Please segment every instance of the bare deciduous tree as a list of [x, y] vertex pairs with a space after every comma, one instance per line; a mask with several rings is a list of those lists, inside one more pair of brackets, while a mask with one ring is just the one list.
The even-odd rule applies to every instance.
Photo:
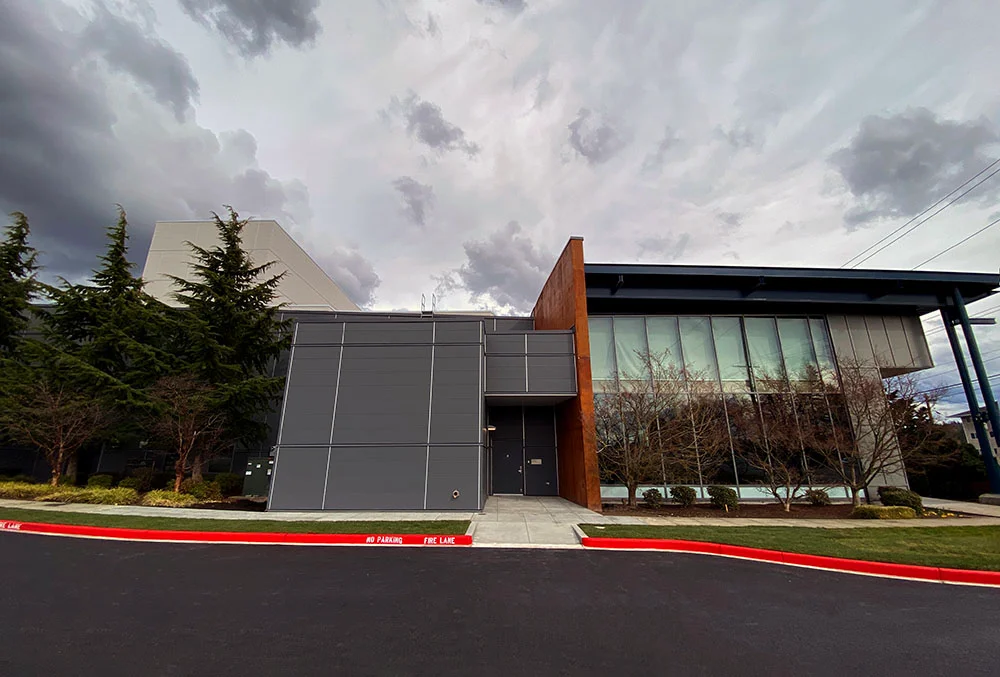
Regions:
[[769, 379], [757, 378], [758, 388], [772, 393], [756, 395], [734, 405], [730, 414], [740, 438], [740, 455], [763, 476], [763, 484], [775, 499], [781, 503], [785, 511], [789, 511], [793, 501], [797, 499], [808, 484], [808, 474], [804, 459], [804, 435], [810, 434], [801, 428], [796, 411], [796, 400], [782, 379]]
[[216, 388], [191, 375], [179, 375], [160, 378], [150, 390], [150, 398], [158, 412], [149, 425], [154, 436], [176, 453], [174, 491], [179, 492], [185, 475], [196, 457], [209, 455], [225, 432], [226, 418], [220, 411], [217, 402], [218, 393]]
[[904, 473], [906, 462], [942, 462], [948, 460], [937, 454], [928, 459], [924, 443], [931, 432], [929, 427], [916, 427], [905, 435], [906, 445], [900, 445], [900, 434], [904, 432], [906, 409], [915, 407], [916, 383], [909, 375], [893, 377], [884, 382], [877, 366], [854, 359], [840, 359], [840, 382], [846, 411], [834, 414], [834, 432], [838, 444], [821, 449], [826, 465], [850, 491], [855, 506], [860, 504], [862, 492], [871, 485], [894, 474]]
[[668, 365], [667, 356], [639, 354], [640, 372], [616, 378], [605, 391], [595, 396], [595, 416], [600, 464], [606, 475], [627, 486], [629, 506], [636, 506], [636, 494], [639, 484], [662, 481], [665, 473], [680, 478], [715, 473], [726, 458], [724, 419], [717, 416], [722, 401], [711, 386], [687, 373]]
[[103, 402], [67, 383], [62, 383], [45, 378], [32, 382], [25, 382], [10, 388], [1, 407], [0, 424], [15, 442], [36, 447], [42, 452], [51, 471], [50, 484], [57, 487], [68, 466], [82, 446], [105, 431], [113, 423], [113, 414]]

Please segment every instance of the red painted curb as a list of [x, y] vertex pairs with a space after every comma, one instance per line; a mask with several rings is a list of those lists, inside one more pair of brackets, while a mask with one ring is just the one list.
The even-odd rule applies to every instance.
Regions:
[[255, 544], [318, 545], [387, 545], [416, 546], [468, 546], [472, 544], [472, 537], [468, 535], [380, 534], [337, 534], [258, 532], [215, 532], [172, 530], [155, 530], [4, 521], [0, 521], [0, 531], [84, 537], [92, 537], [119, 540]]
[[623, 538], [601, 537], [582, 537], [582, 545], [586, 547], [609, 549], [647, 549], [728, 556], [746, 559], [838, 571], [935, 582], [1000, 586], [1000, 572], [971, 570], [880, 562], [795, 553], [716, 543], [670, 539]]

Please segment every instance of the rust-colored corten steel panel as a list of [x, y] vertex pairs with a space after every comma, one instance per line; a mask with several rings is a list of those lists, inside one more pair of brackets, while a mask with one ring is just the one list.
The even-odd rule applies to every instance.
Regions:
[[595, 427], [584, 267], [583, 238], [575, 237], [570, 239], [556, 263], [538, 298], [533, 313], [535, 328], [540, 330], [563, 329], [575, 329], [575, 343], [578, 396], [556, 407], [559, 490], [561, 496], [595, 511], [601, 511], [600, 488]]

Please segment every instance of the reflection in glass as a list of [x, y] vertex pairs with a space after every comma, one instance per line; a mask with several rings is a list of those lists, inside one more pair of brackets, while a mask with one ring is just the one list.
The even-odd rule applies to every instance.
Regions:
[[679, 324], [681, 339], [685, 361], [685, 368], [695, 379], [716, 381], [719, 377], [714, 346], [709, 318], [705, 317], [680, 317]]
[[612, 328], [612, 321], [610, 317], [591, 317], [588, 322], [590, 337], [592, 378], [596, 380], [612, 380], [615, 376], [614, 342]]
[[680, 373], [683, 369], [681, 344], [677, 317], [646, 317], [646, 324], [649, 347], [651, 354], [664, 361], [663, 367], [668, 371]]
[[619, 378], [629, 380], [649, 380], [650, 376], [645, 357], [648, 353], [648, 348], [646, 344], [646, 333], [644, 317], [614, 317], [615, 352]]
[[808, 324], [806, 318], [778, 318], [777, 325], [781, 344], [781, 348], [788, 377], [792, 381], [805, 382], [816, 381], [819, 375], [818, 366], [815, 358]]
[[809, 320], [810, 327], [813, 344], [818, 361], [822, 378], [826, 387], [839, 389], [836, 365], [832, 345], [826, 323], [823, 319], [814, 318]]
[[711, 321], [718, 361], [720, 374], [724, 387], [734, 390], [743, 391], [750, 389], [748, 375], [748, 366], [744, 347], [741, 323], [739, 317], [713, 317]]
[[766, 449], [760, 415], [755, 397], [749, 394], [732, 394], [725, 397], [725, 404], [728, 416], [732, 449], [735, 458], [736, 470], [741, 485], [764, 483], [764, 473], [748, 460]]
[[785, 380], [785, 376], [777, 332], [774, 318], [768, 317], [746, 317], [744, 321], [752, 368], [754, 376], [760, 389], [760, 382], [781, 381]]

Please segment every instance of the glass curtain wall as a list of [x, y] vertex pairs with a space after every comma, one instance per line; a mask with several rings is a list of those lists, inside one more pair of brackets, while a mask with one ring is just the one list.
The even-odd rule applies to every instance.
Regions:
[[801, 450], [802, 464], [812, 484], [829, 484], [834, 480], [823, 468], [806, 440], [825, 429], [836, 439], [846, 416], [832, 345], [824, 317], [731, 316], [628, 316], [592, 316], [589, 323], [595, 397], [614, 391], [616, 375], [621, 380], [680, 378], [682, 391], [675, 399], [684, 411], [665, 412], [658, 434], [670, 436], [671, 443], [664, 445], [676, 449], [676, 458], [666, 453], [661, 470], [646, 478], [649, 485], [689, 484], [696, 485], [726, 484], [738, 486], [743, 497], [764, 497], [763, 476], [750, 459], [761, 456], [761, 446], [780, 445]]

